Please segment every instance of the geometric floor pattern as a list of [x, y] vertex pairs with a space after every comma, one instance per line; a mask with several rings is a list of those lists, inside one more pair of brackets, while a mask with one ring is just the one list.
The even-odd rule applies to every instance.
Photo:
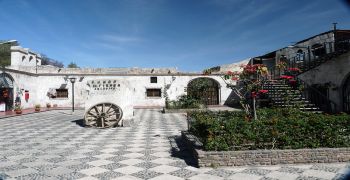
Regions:
[[196, 168], [193, 160], [183, 144], [179, 132], [187, 128], [185, 117], [181, 114], [162, 114], [156, 109], [140, 109], [135, 112], [141, 121], [132, 127], [125, 127], [102, 129], [85, 128], [81, 126], [82, 111], [72, 115], [67, 111], [52, 111], [0, 119], [0, 179], [41, 179], [45, 180], [58, 179], [135, 179], [171, 180], [184, 179], [197, 180], [249, 179], [254, 180], [263, 179], [267, 180], [282, 179], [341, 179], [350, 168], [350, 163], [316, 164], [272, 166], [259, 166], [207, 168]]

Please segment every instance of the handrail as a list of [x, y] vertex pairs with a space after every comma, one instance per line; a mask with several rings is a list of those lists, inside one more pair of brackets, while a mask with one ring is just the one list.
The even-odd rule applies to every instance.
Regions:
[[330, 113], [335, 113], [337, 110], [337, 104], [319, 91], [315, 88], [311, 86], [301, 79], [297, 77], [295, 77], [295, 78], [299, 85], [303, 85], [304, 87], [304, 89], [302, 91], [302, 96], [307, 99], [309, 100], [320, 108], [322, 111]]
[[335, 43], [333, 42], [323, 43], [324, 53], [319, 55], [315, 55], [308, 47], [308, 52], [302, 53], [303, 54], [298, 54], [293, 57], [289, 58], [287, 61], [287, 68], [298, 68], [302, 70], [303, 71], [299, 73], [303, 73], [315, 67], [320, 65], [325, 62], [335, 57], [350, 51], [350, 39], [340, 39]]

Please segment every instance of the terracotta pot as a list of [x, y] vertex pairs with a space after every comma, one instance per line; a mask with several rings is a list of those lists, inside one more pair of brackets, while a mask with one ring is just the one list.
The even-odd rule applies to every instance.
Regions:
[[18, 114], [22, 114], [22, 110], [15, 110], [15, 113]]
[[37, 112], [40, 112], [40, 108], [35, 108], [36, 113]]

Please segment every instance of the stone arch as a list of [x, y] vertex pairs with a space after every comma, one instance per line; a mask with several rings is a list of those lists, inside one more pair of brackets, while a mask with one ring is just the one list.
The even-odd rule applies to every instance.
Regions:
[[7, 111], [12, 110], [14, 101], [14, 80], [12, 76], [4, 72], [0, 74], [0, 104], [1, 108], [0, 109], [3, 110]]
[[350, 74], [349, 72], [347, 76], [345, 76], [345, 77], [342, 84], [342, 95], [343, 111], [349, 113], [350, 113]]
[[192, 97], [196, 99], [201, 100], [204, 104], [209, 105], [219, 105], [220, 103], [220, 84], [214, 79], [206, 77], [198, 77], [200, 78], [195, 78], [190, 81], [187, 86], [187, 94]]

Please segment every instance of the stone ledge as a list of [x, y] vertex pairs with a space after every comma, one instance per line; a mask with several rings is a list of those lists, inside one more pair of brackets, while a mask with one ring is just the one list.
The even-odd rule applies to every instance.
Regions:
[[188, 109], [171, 109], [163, 108], [162, 113], [186, 113], [192, 111], [209, 110], [207, 109], [194, 109], [196, 108]]
[[325, 163], [348, 162], [350, 161], [350, 148], [327, 148], [305, 149], [297, 149], [275, 150], [258, 150], [236, 151], [203, 151], [203, 145], [196, 136], [191, 134], [186, 131], [182, 131], [182, 138], [184, 139], [185, 143], [192, 153], [192, 154], [197, 161], [199, 167], [218, 166], [238, 166], [261, 165], [293, 164], [318, 163]]

